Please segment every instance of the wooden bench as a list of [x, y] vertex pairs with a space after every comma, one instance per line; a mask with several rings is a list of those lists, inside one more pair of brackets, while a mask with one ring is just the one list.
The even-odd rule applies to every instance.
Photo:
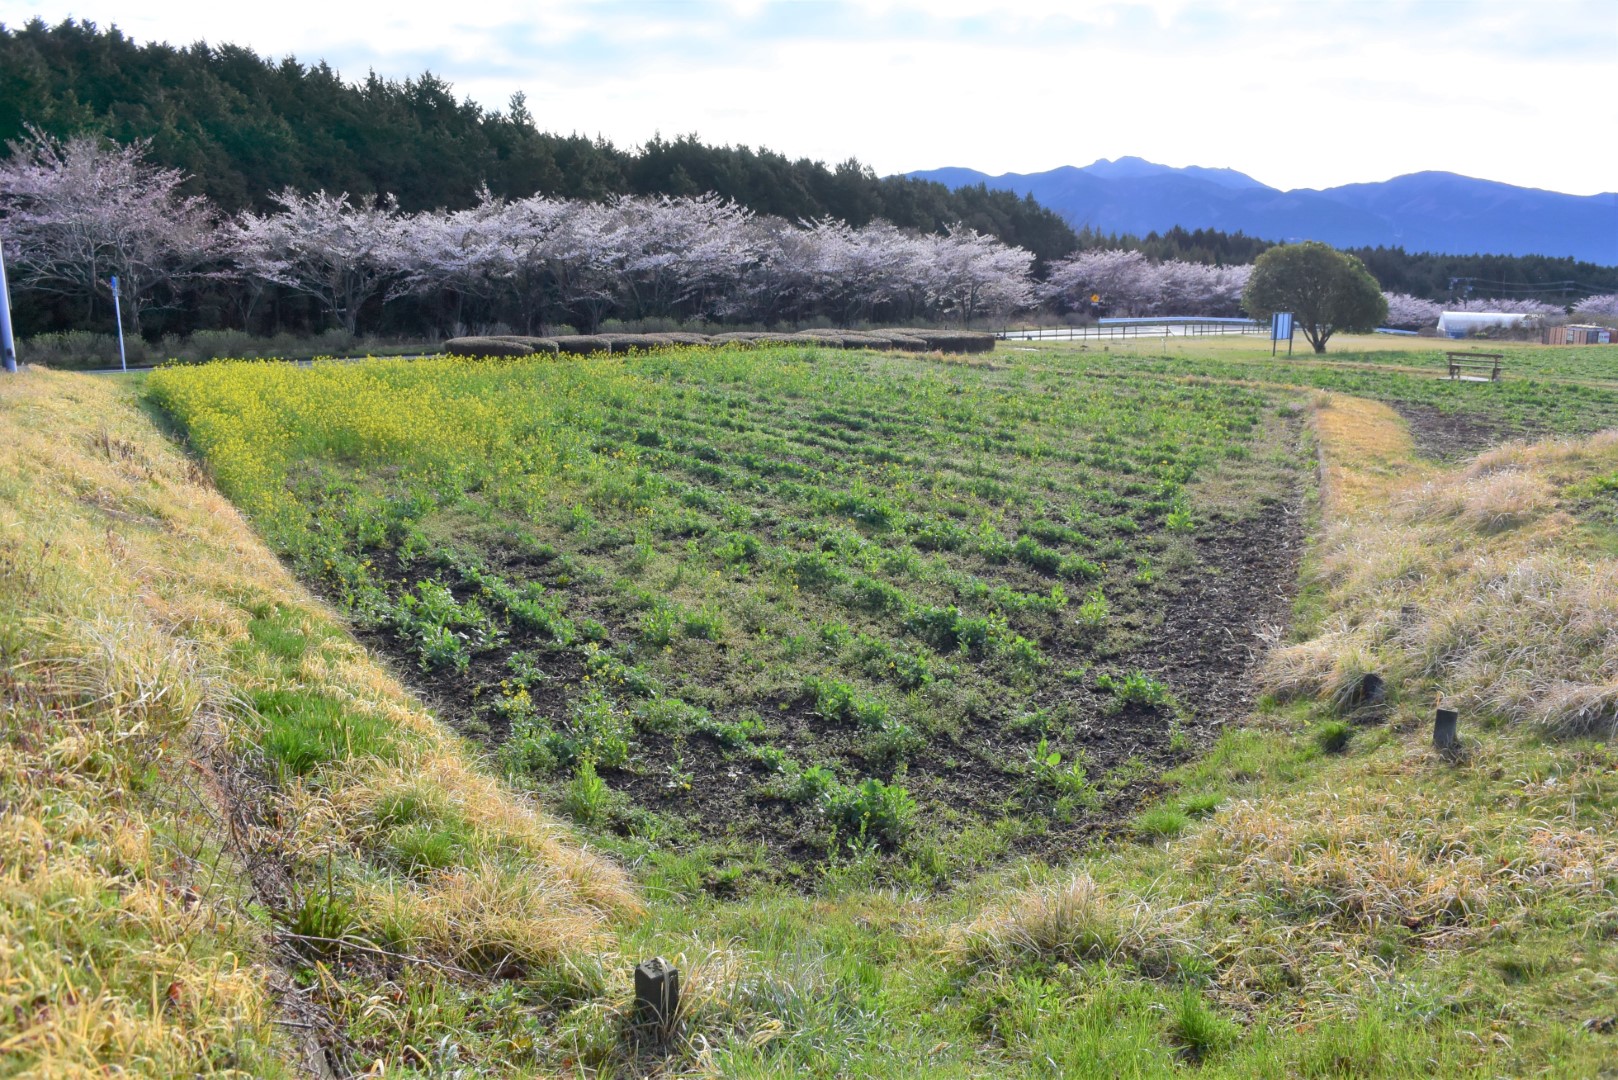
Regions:
[[1485, 382], [1499, 382], [1501, 377], [1503, 354], [1470, 352], [1451, 352], [1446, 353], [1448, 365], [1448, 376], [1451, 380]]

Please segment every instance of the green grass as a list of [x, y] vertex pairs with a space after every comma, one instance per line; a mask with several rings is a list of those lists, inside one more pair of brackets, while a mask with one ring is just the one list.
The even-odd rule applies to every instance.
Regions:
[[1326, 753], [1337, 753], [1346, 748], [1353, 737], [1353, 727], [1347, 722], [1340, 720], [1326, 720], [1317, 725], [1314, 731], [1315, 743]]
[[[1209, 378], [1327, 390], [1436, 411], [1443, 416], [1466, 418], [1491, 426], [1499, 438], [1587, 434], [1618, 423], [1618, 350], [1600, 347], [1563, 347], [1442, 341], [1420, 349], [1391, 348], [1383, 341], [1338, 337], [1324, 357], [1306, 353], [1274, 358], [1249, 342], [1139, 343], [1111, 346], [1046, 343], [1026, 362], [1059, 366], [1075, 364], [1094, 372], [1112, 370], [1122, 378], [1147, 373], [1163, 377], [1197, 380]], [[1501, 382], [1484, 384], [1449, 381], [1443, 353], [1450, 348], [1503, 353], [1504, 375]]]
[[391, 725], [378, 717], [351, 713], [342, 703], [320, 695], [296, 690], [274, 690], [255, 695], [254, 708], [264, 720], [263, 749], [271, 761], [297, 775], [304, 775], [329, 762], [347, 760], [353, 757], [374, 757], [385, 760], [393, 758]]
[[1157, 807], [1143, 813], [1136, 819], [1135, 826], [1140, 835], [1149, 840], [1168, 839], [1178, 836], [1188, 828], [1191, 822], [1190, 816], [1184, 811], [1167, 807]]

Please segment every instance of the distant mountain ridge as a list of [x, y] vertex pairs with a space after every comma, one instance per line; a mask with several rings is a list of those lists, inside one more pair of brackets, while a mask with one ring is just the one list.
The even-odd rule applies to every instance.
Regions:
[[1395, 246], [1412, 253], [1534, 255], [1573, 258], [1609, 266], [1618, 264], [1618, 192], [1576, 196], [1433, 171], [1402, 175], [1380, 183], [1355, 183], [1327, 189], [1278, 190], [1232, 168], [1168, 167], [1136, 157], [1124, 157], [1080, 167], [1066, 166], [1040, 173], [992, 176], [972, 169], [955, 167], [909, 172], [906, 177], [936, 181], [952, 188], [980, 184], [1029, 196], [1066, 218], [1073, 226], [1142, 236], [1174, 227], [1215, 229], [1282, 241], [1315, 239], [1340, 247]]

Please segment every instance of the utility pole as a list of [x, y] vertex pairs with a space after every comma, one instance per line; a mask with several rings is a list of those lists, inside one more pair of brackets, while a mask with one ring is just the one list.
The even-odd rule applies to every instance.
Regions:
[[16, 373], [17, 365], [11, 315], [9, 288], [5, 272], [3, 251], [0, 251], [0, 357], [3, 361], [4, 370], [9, 373]]

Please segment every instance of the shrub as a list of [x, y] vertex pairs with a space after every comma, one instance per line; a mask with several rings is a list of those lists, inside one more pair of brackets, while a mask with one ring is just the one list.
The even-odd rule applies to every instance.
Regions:
[[670, 342], [658, 335], [644, 334], [613, 333], [596, 335], [596, 339], [603, 343], [604, 347], [612, 354], [622, 354], [637, 351], [646, 351], [667, 346]]
[[[76, 370], [119, 367], [118, 339], [112, 335], [81, 330], [36, 335], [16, 345], [19, 362], [56, 368]], [[131, 365], [144, 365], [153, 361], [149, 348], [139, 336], [126, 336], [125, 348], [127, 362]]]
[[876, 337], [884, 340], [894, 349], [909, 351], [927, 351], [928, 347], [924, 339], [914, 334], [891, 330], [874, 330], [868, 332], [869, 336]]
[[895, 332], [920, 341], [928, 351], [940, 351], [948, 353], [977, 353], [993, 351], [997, 342], [993, 334], [961, 330], [948, 331], [905, 328]]
[[514, 342], [524, 347], [528, 353], [544, 355], [557, 355], [559, 351], [556, 339], [549, 337], [537, 337], [508, 335], [502, 336], [502, 340]]

